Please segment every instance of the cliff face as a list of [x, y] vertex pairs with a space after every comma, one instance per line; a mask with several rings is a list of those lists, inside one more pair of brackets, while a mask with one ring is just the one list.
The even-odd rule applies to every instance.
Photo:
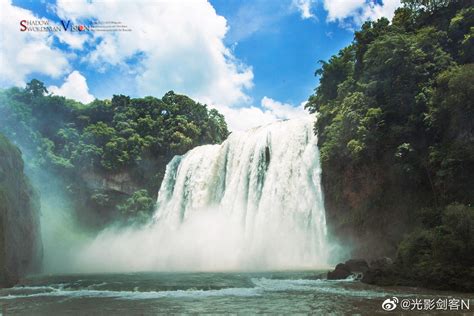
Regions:
[[156, 157], [146, 157], [139, 162], [136, 166], [124, 169], [107, 171], [94, 168], [73, 174], [62, 178], [65, 183], [69, 184], [68, 189], [75, 209], [81, 211], [77, 214], [80, 222], [88, 228], [97, 229], [101, 229], [112, 222], [127, 220], [129, 215], [133, 220], [133, 215], [128, 212], [123, 212], [119, 210], [132, 196], [141, 190], [146, 190], [149, 198], [156, 200], [158, 191], [166, 169], [166, 165], [172, 157], [164, 156], [158, 156]]
[[325, 206], [328, 225], [333, 237], [337, 239], [341, 245], [351, 251], [350, 256], [357, 258], [366, 258], [370, 260], [386, 256], [393, 258], [396, 256], [397, 248], [404, 235], [412, 230], [417, 222], [413, 211], [423, 206], [424, 198], [430, 194], [424, 188], [405, 183], [403, 177], [395, 172], [391, 172], [390, 166], [381, 162], [370, 166], [359, 166], [355, 168], [347, 165], [335, 165], [323, 167], [322, 183], [325, 194]]
[[28, 180], [24, 174], [24, 166], [19, 149], [11, 144], [4, 136], [0, 135], [0, 287], [11, 286], [18, 282], [19, 279], [28, 273], [36, 271], [40, 266], [42, 251], [42, 246], [40, 233], [39, 214], [39, 207], [38, 198], [35, 194]]

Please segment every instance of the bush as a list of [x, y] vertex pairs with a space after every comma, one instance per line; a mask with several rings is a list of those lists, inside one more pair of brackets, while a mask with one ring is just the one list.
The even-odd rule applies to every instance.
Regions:
[[425, 286], [442, 289], [455, 289], [467, 291], [474, 287], [474, 207], [455, 203], [448, 206], [442, 212], [440, 225], [434, 227], [416, 230], [401, 242], [396, 263], [400, 268], [403, 277], [420, 282]]
[[125, 219], [129, 222], [141, 224], [148, 222], [151, 218], [154, 212], [155, 206], [155, 201], [151, 198], [146, 190], [140, 190], [133, 193], [131, 197], [127, 199], [124, 203], [117, 205], [118, 210]]

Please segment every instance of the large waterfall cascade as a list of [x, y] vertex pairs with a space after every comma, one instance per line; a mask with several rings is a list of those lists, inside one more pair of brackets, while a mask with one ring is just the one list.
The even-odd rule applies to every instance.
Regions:
[[[325, 266], [328, 255], [324, 206], [320, 178], [319, 151], [311, 117], [278, 122], [246, 131], [233, 133], [221, 145], [206, 145], [195, 148], [182, 156], [176, 156], [168, 165], [159, 193], [154, 221], [147, 228], [120, 230], [111, 229], [102, 233], [82, 255], [81, 266], [103, 267], [109, 270], [249, 270], [311, 268]], [[114, 263], [111, 267], [101, 260]]]
[[[233, 221], [245, 241], [239, 249], [233, 249], [245, 256], [245, 252], [254, 253], [257, 259], [260, 253], [268, 253], [269, 260], [291, 260], [290, 256], [297, 260], [305, 260], [309, 263], [326, 258], [326, 224], [320, 180], [319, 154], [311, 120], [300, 119], [279, 122], [240, 133], [233, 134], [222, 145], [210, 145], [197, 147], [183, 156], [177, 156], [168, 165], [165, 177], [158, 196], [158, 207], [155, 218], [158, 222], [165, 221], [177, 227], [191, 216], [199, 216], [199, 212], [210, 208], [223, 213]], [[276, 256], [272, 259], [271, 252]]]

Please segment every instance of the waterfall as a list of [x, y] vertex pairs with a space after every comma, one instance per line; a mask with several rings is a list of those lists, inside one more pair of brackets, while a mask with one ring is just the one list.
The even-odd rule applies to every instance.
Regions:
[[233, 133], [221, 145], [208, 145], [196, 147], [182, 156], [176, 156], [168, 165], [159, 193], [153, 223], [142, 229], [110, 230], [102, 233], [82, 256], [81, 265], [101, 265], [101, 260], [105, 260], [104, 267], [110, 269], [110, 261], [114, 262], [112, 270], [251, 270], [305, 268], [321, 267], [326, 264], [328, 255], [324, 206], [320, 178], [319, 152], [311, 118], [305, 118], [278, 122], [246, 131]]

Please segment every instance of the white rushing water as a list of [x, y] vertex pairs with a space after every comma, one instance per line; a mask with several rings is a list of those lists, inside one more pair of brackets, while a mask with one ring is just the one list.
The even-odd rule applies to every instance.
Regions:
[[157, 207], [153, 223], [145, 228], [121, 230], [111, 229], [104, 232], [80, 254], [77, 263], [81, 270], [114, 271], [163, 270], [249, 270], [309, 268], [326, 266], [328, 253], [325, 216], [320, 178], [319, 152], [311, 118], [278, 122], [244, 132], [234, 133], [221, 145], [208, 145], [198, 147], [181, 156], [176, 156], [168, 165], [159, 193]]

